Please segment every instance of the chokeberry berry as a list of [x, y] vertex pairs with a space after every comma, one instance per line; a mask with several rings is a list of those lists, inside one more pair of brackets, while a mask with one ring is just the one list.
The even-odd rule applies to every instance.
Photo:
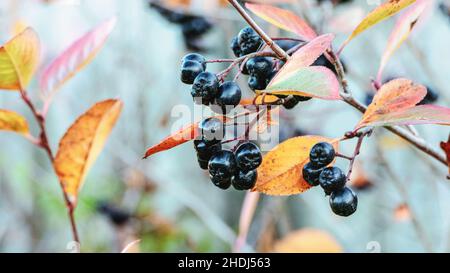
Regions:
[[220, 85], [216, 99], [216, 103], [220, 106], [221, 106], [224, 112], [224, 113], [228, 113], [231, 109], [238, 105], [241, 99], [242, 94], [239, 85], [234, 82], [228, 81]]
[[230, 151], [222, 150], [217, 152], [213, 155], [209, 161], [208, 165], [208, 169], [211, 176], [218, 180], [224, 180], [232, 178], [236, 171], [236, 160], [234, 154]]
[[322, 171], [323, 171], [323, 167], [318, 169], [315, 167], [309, 162], [310, 163], [305, 164], [302, 170], [302, 175], [305, 181], [312, 186], [315, 186], [319, 185], [319, 177]]
[[238, 147], [235, 153], [236, 159], [237, 164], [240, 170], [247, 171], [253, 170], [259, 167], [259, 166], [262, 162], [262, 157], [261, 152], [258, 146], [255, 144], [251, 142], [245, 142]]
[[240, 46], [238, 42], [238, 37], [234, 37], [231, 42], [230, 47], [233, 52], [235, 56], [236, 57], [240, 57], [241, 55], [241, 50]]
[[249, 190], [253, 188], [256, 182], [257, 178], [257, 170], [253, 170], [247, 171], [239, 170], [235, 175], [232, 181], [232, 183], [233, 187], [237, 190]]
[[248, 79], [248, 85], [250, 89], [255, 90], [264, 90], [267, 86], [264, 80], [261, 80], [260, 78], [251, 75]]
[[326, 142], [320, 142], [313, 146], [310, 152], [310, 161], [314, 166], [318, 168], [326, 166], [330, 164], [334, 159], [336, 154], [334, 148], [330, 143]]
[[246, 55], [257, 51], [261, 45], [262, 44], [262, 40], [260, 36], [250, 27], [246, 27], [240, 31], [237, 37], [238, 37], [238, 43], [241, 49], [241, 55]]
[[215, 144], [219, 142], [223, 139], [225, 135], [225, 131], [224, 126], [222, 121], [217, 118], [208, 118], [199, 123], [198, 128], [201, 138], [206, 144], [208, 146]]
[[358, 199], [355, 193], [349, 187], [344, 187], [332, 193], [329, 200], [332, 211], [337, 215], [347, 217], [354, 213], [357, 209]]
[[202, 64], [196, 61], [187, 60], [182, 63], [181, 72], [181, 81], [184, 83], [189, 84], [193, 84], [193, 83], [195, 79], [200, 73], [204, 72], [204, 68], [203, 68]]
[[214, 176], [210, 175], [211, 182], [216, 186], [221, 189], [225, 190], [229, 188], [231, 186], [232, 180], [231, 178], [226, 178], [224, 179], [217, 176]]
[[182, 63], [186, 62], [187, 61], [195, 61], [201, 64], [203, 68], [203, 70], [206, 70], [206, 60], [204, 56], [200, 54], [196, 53], [192, 53], [185, 55], [182, 59]]
[[202, 17], [194, 17], [193, 19], [183, 23], [182, 28], [183, 35], [188, 38], [194, 38], [199, 36], [207, 32], [211, 29], [212, 25], [209, 21]]
[[431, 88], [429, 87], [427, 87], [427, 93], [423, 100], [419, 102], [419, 105], [430, 104], [435, 103], [439, 98], [439, 94]]
[[273, 63], [269, 58], [263, 57], [255, 57], [247, 61], [246, 66], [247, 69], [250, 74], [256, 76], [264, 78], [271, 74], [273, 70]]
[[300, 101], [295, 97], [293, 96], [288, 96], [290, 97], [286, 98], [283, 104], [283, 106], [284, 108], [289, 110], [294, 108]]
[[201, 169], [206, 170], [208, 170], [208, 164], [209, 160], [205, 160], [198, 158], [198, 163]]
[[195, 79], [191, 90], [191, 94], [194, 99], [201, 98], [203, 104], [208, 104], [212, 102], [216, 96], [218, 91], [219, 85], [219, 81], [216, 75], [212, 73], [208, 72], [201, 72]]
[[131, 217], [130, 213], [129, 213], [121, 208], [111, 204], [107, 202], [100, 202], [97, 206], [97, 210], [101, 213], [108, 217], [112, 223], [119, 226], [124, 224], [129, 221]]
[[319, 183], [324, 190], [327, 195], [333, 192], [334, 191], [338, 190], [345, 186], [345, 185], [347, 178], [346, 176], [340, 168], [336, 167], [328, 167], [324, 169], [323, 170], [319, 176]]
[[275, 42], [277, 43], [276, 44], [281, 47], [284, 51], [287, 51], [295, 47], [301, 43], [302, 44], [304, 44], [304, 42], [297, 41], [291, 40], [279, 40]]
[[200, 140], [194, 140], [194, 146], [197, 152], [197, 158], [206, 161], [208, 161], [214, 153], [222, 149], [222, 147], [221, 143], [214, 144], [212, 145], [206, 141], [202, 139]]

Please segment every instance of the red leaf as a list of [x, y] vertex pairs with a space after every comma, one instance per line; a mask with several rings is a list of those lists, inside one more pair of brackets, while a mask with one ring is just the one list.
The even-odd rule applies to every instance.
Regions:
[[450, 177], [450, 135], [449, 138], [447, 142], [441, 142], [440, 145], [441, 147], [444, 151], [446, 153], [448, 166], [449, 166], [449, 176], [447, 177]]
[[189, 125], [183, 128], [175, 133], [164, 139], [159, 143], [149, 148], [144, 155], [144, 159], [156, 153], [170, 149], [189, 141], [195, 139], [198, 135], [198, 122]]
[[270, 5], [260, 4], [254, 4], [246, 3], [245, 6], [251, 11], [261, 18], [278, 27], [296, 34], [308, 41], [314, 39], [317, 35], [313, 29], [302, 19], [292, 12], [291, 11], [275, 7]]

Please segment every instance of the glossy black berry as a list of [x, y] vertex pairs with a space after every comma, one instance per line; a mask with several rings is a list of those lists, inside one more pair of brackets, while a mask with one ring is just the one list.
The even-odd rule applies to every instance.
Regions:
[[286, 98], [283, 104], [283, 106], [284, 108], [289, 110], [294, 108], [300, 101], [295, 97], [293, 96], [288, 96], [290, 97]]
[[236, 172], [236, 162], [234, 154], [230, 151], [222, 150], [217, 152], [213, 155], [209, 161], [208, 165], [208, 169], [211, 176], [218, 180], [224, 180], [231, 179]]
[[220, 106], [221, 106], [224, 111], [224, 113], [227, 113], [233, 108], [239, 104], [241, 99], [242, 93], [240, 88], [238, 84], [234, 82], [228, 81], [220, 85], [216, 99], [216, 103]]
[[233, 53], [235, 56], [236, 57], [240, 57], [241, 55], [241, 50], [240, 46], [238, 42], [238, 37], [234, 37], [231, 42], [230, 47], [233, 52]]
[[246, 66], [247, 70], [251, 75], [255, 76], [262, 77], [262, 78], [267, 77], [272, 73], [273, 69], [273, 63], [270, 58], [262, 57], [255, 57], [247, 61]]
[[182, 63], [186, 62], [187, 61], [195, 61], [201, 64], [203, 68], [203, 70], [206, 70], [206, 60], [204, 56], [200, 54], [196, 53], [192, 53], [185, 55], [182, 59]]
[[240, 170], [235, 175], [232, 181], [232, 183], [233, 187], [237, 190], [249, 190], [253, 188], [256, 182], [257, 178], [257, 170], [244, 171]]
[[116, 225], [122, 225], [126, 223], [131, 217], [131, 215], [126, 211], [121, 208], [107, 202], [100, 202], [97, 206], [97, 210], [101, 213], [108, 217], [110, 221]]
[[267, 86], [266, 80], [260, 78], [255, 76], [250, 76], [248, 79], [248, 85], [250, 89], [255, 90], [264, 90]]
[[232, 182], [230, 181], [233, 179], [229, 178], [226, 178], [224, 179], [220, 177], [216, 176], [211, 176], [210, 174], [210, 178], [213, 184], [219, 188], [224, 190], [228, 189], [231, 185]]
[[212, 102], [216, 96], [218, 91], [219, 85], [218, 77], [214, 74], [209, 72], [201, 72], [195, 79], [192, 86], [191, 93], [192, 97], [196, 100], [201, 99], [201, 102], [206, 105]]
[[205, 160], [198, 158], [198, 163], [201, 169], [206, 170], [208, 169], [208, 164], [209, 160]]
[[319, 183], [320, 185], [324, 190], [327, 195], [334, 191], [338, 190], [345, 186], [345, 185], [347, 178], [346, 176], [340, 168], [336, 167], [326, 167], [328, 168], [323, 169], [319, 176]]
[[427, 93], [423, 100], [420, 103], [419, 101], [419, 105], [430, 104], [434, 103], [439, 99], [439, 95], [436, 91], [429, 87], [427, 87]]
[[181, 81], [184, 83], [189, 84], [193, 84], [194, 81], [197, 76], [204, 71], [202, 64], [196, 61], [192, 61], [188, 60], [189, 61], [185, 61], [182, 63], [181, 72]]
[[335, 73], [336, 74], [335, 66], [324, 56], [326, 55], [321, 55], [313, 64], [313, 66], [323, 66], [329, 69]]
[[209, 21], [202, 17], [196, 17], [182, 24], [182, 31], [184, 36], [188, 38], [195, 38], [205, 33], [211, 29], [212, 25]]
[[302, 44], [304, 44], [304, 42], [297, 41], [291, 40], [278, 40], [280, 41], [276, 41], [276, 44], [281, 47], [284, 51], [287, 51], [297, 46], [301, 43]]
[[197, 152], [197, 156], [199, 160], [202, 160], [207, 162], [215, 152], [219, 151], [223, 148], [222, 147], [221, 143], [214, 144], [212, 145], [208, 142], [202, 139], [203, 140], [194, 140], [194, 147]]
[[201, 134], [201, 139], [209, 146], [215, 144], [219, 142], [223, 139], [225, 135], [225, 131], [224, 126], [222, 121], [216, 118], [208, 118], [199, 123], [198, 128], [200, 136]]
[[262, 161], [262, 155], [260, 150], [258, 146], [255, 144], [251, 142], [246, 142], [242, 144], [237, 148], [235, 153], [236, 157], [236, 161], [239, 168], [240, 169], [244, 171], [248, 171], [253, 170], [259, 167]]
[[241, 49], [241, 55], [245, 55], [256, 52], [262, 44], [262, 40], [258, 34], [250, 27], [246, 27], [240, 31], [237, 37], [238, 37], [238, 43]]
[[329, 165], [334, 160], [335, 156], [335, 152], [334, 148], [330, 143], [324, 142], [320, 142], [313, 146], [310, 152], [310, 161], [316, 168], [320, 168]]
[[305, 165], [304, 166], [302, 170], [302, 175], [305, 181], [312, 186], [316, 186], [319, 185], [319, 177], [321, 173], [323, 170], [323, 168], [318, 168], [320, 169], [315, 168], [310, 162]]
[[331, 195], [329, 200], [332, 211], [337, 215], [347, 217], [354, 213], [357, 209], [358, 199], [355, 193], [349, 187], [345, 187], [333, 192]]

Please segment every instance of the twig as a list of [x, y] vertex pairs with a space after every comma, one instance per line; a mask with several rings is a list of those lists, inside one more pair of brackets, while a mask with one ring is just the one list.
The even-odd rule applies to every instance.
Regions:
[[236, 0], [228, 0], [228, 1], [240, 14], [247, 22], [259, 35], [263, 40], [272, 50], [278, 57], [286, 61], [289, 59], [289, 55], [270, 38], [259, 26]]
[[[29, 108], [34, 116], [39, 126], [40, 130], [40, 135], [38, 141], [33, 143], [44, 150], [46, 153], [53, 166], [54, 156], [50, 147], [46, 131], [45, 121], [45, 117], [38, 111], [33, 103], [28, 96], [26, 90], [22, 89], [21, 88], [20, 93], [22, 99]], [[80, 242], [76, 225], [76, 222], [74, 216], [74, 207], [63, 187], [62, 181], [59, 181], [62, 189], [64, 200], [66, 205], [71, 226], [71, 229], [74, 241], [78, 243]]]

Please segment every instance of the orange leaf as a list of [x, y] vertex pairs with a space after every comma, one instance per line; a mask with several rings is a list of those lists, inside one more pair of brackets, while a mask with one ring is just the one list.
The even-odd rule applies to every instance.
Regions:
[[246, 3], [245, 5], [247, 8], [258, 16], [270, 23], [278, 27], [296, 34], [308, 41], [314, 39], [317, 35], [313, 29], [302, 19], [292, 12], [291, 11], [275, 7], [270, 5], [260, 4], [254, 4]]
[[[240, 105], [246, 106], [249, 105], [261, 105], [265, 103], [272, 103], [276, 102], [279, 98], [276, 96], [268, 94], [263, 95], [259, 94], [254, 98], [246, 99], [242, 99], [240, 103]], [[263, 100], [264, 98], [264, 102]]]
[[424, 86], [415, 84], [411, 81], [407, 79], [395, 79], [383, 85], [376, 94], [372, 102], [367, 109], [360, 122], [357, 128], [363, 127], [378, 118], [378, 116], [400, 111], [412, 108], [424, 98], [427, 92], [426, 88]]
[[76, 204], [78, 193], [90, 168], [93, 164], [100, 153], [121, 112], [122, 106], [122, 101], [110, 99], [97, 103], [77, 119], [73, 125], [69, 128], [61, 140], [59, 146], [58, 152], [54, 161], [54, 168], [62, 184], [64, 190], [69, 197], [72, 204]]
[[189, 141], [195, 139], [198, 135], [198, 122], [189, 125], [181, 129], [175, 133], [164, 139], [162, 141], [148, 149], [143, 157], [144, 159], [156, 153], [170, 149]]
[[40, 46], [39, 39], [35, 31], [31, 28], [27, 28], [0, 48], [0, 89], [11, 90], [16, 90], [25, 89], [29, 83], [38, 65], [40, 54]]
[[288, 234], [283, 238], [275, 243], [274, 248], [274, 252], [285, 253], [339, 253], [343, 252], [343, 250], [339, 243], [331, 235], [326, 232], [315, 229], [308, 228], [295, 231]]
[[367, 15], [363, 20], [356, 28], [347, 40], [342, 45], [338, 52], [341, 52], [346, 45], [354, 38], [369, 28], [382, 21], [392, 16], [403, 9], [415, 2], [417, 0], [389, 0], [379, 6], [374, 10]]
[[29, 133], [29, 129], [28, 124], [25, 118], [22, 116], [14, 112], [6, 110], [0, 110], [0, 130], [3, 130], [15, 132], [21, 134], [26, 135]]
[[270, 195], [289, 195], [301, 193], [307, 190], [311, 187], [302, 177], [302, 169], [305, 164], [309, 162], [309, 152], [312, 147], [319, 142], [329, 142], [333, 144], [337, 150], [339, 141], [319, 136], [301, 136], [289, 139], [278, 145], [266, 154], [261, 165], [258, 169], [258, 178], [253, 191], [258, 191]]

